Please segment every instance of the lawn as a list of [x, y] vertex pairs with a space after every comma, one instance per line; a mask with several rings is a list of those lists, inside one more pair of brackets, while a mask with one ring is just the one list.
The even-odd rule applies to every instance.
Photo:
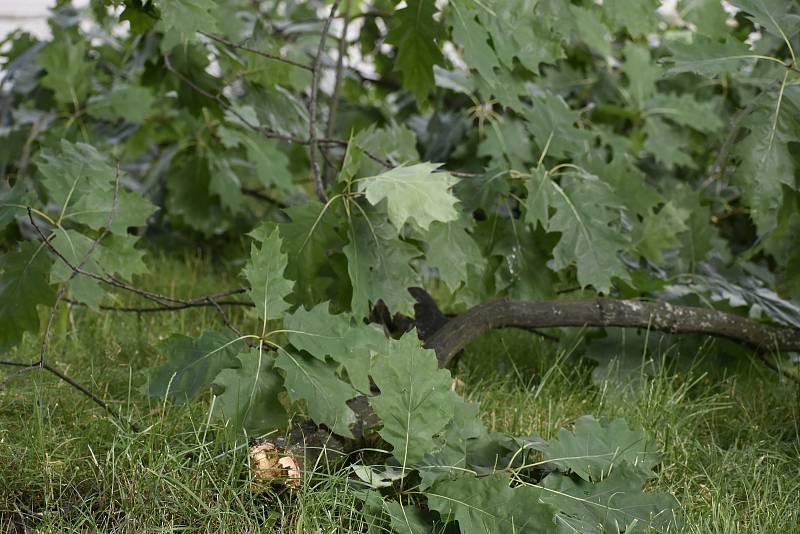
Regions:
[[[139, 433], [112, 418], [83, 395], [46, 372], [33, 371], [12, 377], [13, 368], [0, 368], [0, 381], [9, 379], [0, 397], [0, 529], [11, 532], [66, 532], [85, 531], [148, 532], [350, 532], [366, 528], [347, 469], [317, 468], [296, 491], [272, 489], [256, 481], [247, 468], [246, 449], [233, 447], [231, 438], [208, 417], [210, 397], [179, 407], [140, 393], [148, 372], [161, 358], [154, 347], [168, 330], [194, 334], [220, 325], [216, 314], [208, 308], [166, 314], [98, 313], [78, 307], [60, 318], [50, 350], [50, 362], [83, 383], [141, 429]], [[489, 429], [519, 435], [536, 433], [547, 439], [582, 415], [625, 418], [631, 425], [642, 425], [664, 450], [664, 460], [652, 488], [671, 492], [680, 500], [687, 532], [796, 532], [800, 521], [800, 429], [798, 425], [798, 390], [759, 363], [740, 359], [726, 367], [700, 354], [689, 366], [665, 362], [649, 377], [635, 375], [622, 382], [592, 383], [590, 367], [540, 337], [520, 331], [499, 331], [472, 345], [463, 355], [454, 371], [463, 394], [481, 405], [483, 419]], [[162, 256], [151, 261], [152, 275], [137, 281], [137, 285], [181, 295], [198, 294], [239, 284], [234, 274], [241, 266], [220, 264], [194, 256], [177, 259]], [[29, 338], [5, 359], [32, 360], [40, 340]], [[235, 310], [232, 319], [246, 325], [242, 310]], [[130, 306], [135, 301], [123, 295], [117, 304]]]

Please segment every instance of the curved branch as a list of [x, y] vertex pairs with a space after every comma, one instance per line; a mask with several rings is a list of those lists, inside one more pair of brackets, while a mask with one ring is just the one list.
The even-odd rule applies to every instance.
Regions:
[[641, 328], [676, 334], [701, 334], [728, 339], [749, 347], [761, 353], [769, 351], [800, 351], [800, 329], [771, 326], [721, 311], [665, 303], [628, 300], [598, 299], [543, 301], [525, 301], [501, 297], [478, 305], [446, 322], [424, 339], [424, 345], [435, 350], [441, 367], [445, 366], [468, 344], [493, 329], [509, 327], [538, 328], [594, 326], [601, 327]]

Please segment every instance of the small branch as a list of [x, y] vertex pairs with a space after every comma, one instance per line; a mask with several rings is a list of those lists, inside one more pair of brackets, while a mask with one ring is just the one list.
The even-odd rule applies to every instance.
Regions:
[[290, 206], [285, 202], [270, 196], [262, 191], [244, 186], [243, 185], [240, 189], [242, 193], [248, 196], [264, 201], [277, 207], [283, 209], [287, 208]]
[[222, 37], [207, 33], [203, 31], [196, 32], [212, 40], [222, 44], [228, 47], [245, 51], [268, 59], [285, 63], [309, 71], [313, 71], [312, 67], [280, 56], [249, 47], [245, 45], [236, 43], [228, 40]]
[[[435, 329], [424, 341], [425, 346], [436, 351], [441, 366], [445, 366], [468, 344], [492, 329], [511, 327], [532, 328], [577, 327], [617, 327], [646, 329], [674, 334], [700, 334], [725, 338], [749, 347], [760, 353], [773, 350], [783, 352], [800, 351], [800, 329], [767, 325], [732, 314], [716, 310], [674, 305], [664, 302], [653, 302], [607, 299], [589, 299], [546, 301], [525, 301], [508, 298], [499, 298], [477, 305]], [[797, 381], [799, 377], [786, 375]]]
[[227, 103], [221, 96], [210, 93], [200, 87], [174, 68], [168, 55], [164, 54], [164, 59], [166, 68], [193, 90], [199, 94], [216, 101], [224, 110], [229, 112], [233, 115], [249, 128], [259, 133], [265, 137], [283, 140], [291, 143], [305, 145], [307, 141], [302, 139], [251, 123], [234, 108]]
[[[328, 120], [326, 130], [326, 138], [332, 138], [335, 133], [337, 115], [341, 89], [342, 79], [342, 73], [345, 53], [347, 52], [347, 43], [346, 39], [350, 22], [351, 0], [345, 0], [344, 7], [344, 18], [342, 30], [342, 36], [339, 42], [335, 74], [335, 78], [334, 89], [329, 110]], [[325, 186], [330, 185], [333, 167], [330, 162], [326, 159], [322, 179]]]
[[226, 312], [216, 300], [212, 297], [207, 297], [207, 302], [214, 306], [220, 315], [226, 327], [230, 330], [240, 338], [243, 337], [242, 332], [232, 324]]
[[[211, 303], [208, 299], [212, 299], [215, 297], [201, 297], [204, 301], [194, 302], [188, 302], [184, 304], [143, 307], [129, 307], [121, 306], [99, 305], [99, 309], [103, 311], [135, 313], [146, 313], [169, 312], [179, 311], [197, 308], [211, 307], [216, 305]], [[253, 307], [254, 305], [250, 302], [230, 300], [215, 301], [218, 306], [234, 306]], [[83, 306], [87, 305], [84, 303], [69, 299], [63, 299], [72, 305]]]
[[126, 424], [130, 427], [133, 432], [139, 432], [139, 429], [137, 425], [123, 418], [119, 413], [97, 396], [81, 384], [72, 379], [57, 369], [45, 363], [42, 368], [48, 371], [56, 376], [60, 379], [79, 391], [89, 398], [113, 417], [117, 420]]
[[[221, 291], [213, 294], [191, 299], [182, 299], [140, 289], [110, 276], [101, 276], [85, 270], [81, 267], [74, 265], [56, 249], [55, 249], [36, 222], [29, 207], [28, 212], [29, 220], [47, 248], [70, 268], [74, 273], [86, 276], [104, 284], [133, 293], [141, 297], [156, 303], [162, 308], [157, 311], [166, 311], [197, 307], [202, 302], [208, 302], [209, 298], [215, 299], [245, 292], [246, 288], [239, 288]], [[145, 311], [156, 311], [149, 308]]]
[[54, 302], [50, 309], [40, 348], [39, 359], [36, 363], [21, 365], [15, 362], [2, 362], [21, 368], [0, 384], [1, 391], [9, 381], [23, 373], [35, 369], [43, 369], [53, 374], [89, 398], [104, 409], [116, 419], [127, 423], [134, 432], [138, 432], [137, 425], [125, 420], [118, 413], [83, 385], [69, 377], [48, 363], [46, 359], [50, 341], [50, 336], [56, 313], [70, 283], [75, 277], [84, 272], [82, 268], [90, 259], [103, 239], [107, 236], [113, 223], [118, 208], [120, 181], [120, 167], [118, 160], [115, 167], [114, 190], [112, 204], [106, 224], [94, 240], [84, 256], [75, 267], [55, 249], [50, 241], [36, 224], [30, 206], [27, 210], [29, 219], [47, 247], [71, 267], [72, 271], [68, 279], [59, 286]]
[[339, 4], [339, 0], [334, 0], [328, 17], [323, 25], [316, 55], [313, 64], [310, 99], [308, 107], [309, 113], [309, 158], [313, 181], [316, 193], [320, 201], [324, 203], [328, 200], [324, 187], [317, 158], [318, 147], [317, 132], [317, 122], [319, 77], [321, 66], [321, 61], [328, 35], [328, 32], [332, 19], [335, 15]]

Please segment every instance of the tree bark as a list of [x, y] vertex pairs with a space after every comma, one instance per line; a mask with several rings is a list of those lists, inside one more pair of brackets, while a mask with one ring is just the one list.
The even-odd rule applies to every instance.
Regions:
[[783, 352], [800, 351], [800, 329], [772, 326], [733, 314], [715, 310], [670, 304], [665, 302], [603, 299], [540, 301], [526, 301], [507, 298], [494, 299], [478, 305], [443, 323], [441, 312], [429, 308], [435, 305], [429, 295], [416, 287], [412, 292], [418, 302], [417, 308], [424, 318], [434, 317], [441, 325], [435, 329], [418, 326], [425, 346], [436, 351], [440, 367], [448, 365], [455, 355], [471, 342], [493, 329], [511, 327], [529, 328], [578, 327], [582, 326], [640, 328], [675, 334], [700, 334], [729, 339], [760, 352], [771, 351]]

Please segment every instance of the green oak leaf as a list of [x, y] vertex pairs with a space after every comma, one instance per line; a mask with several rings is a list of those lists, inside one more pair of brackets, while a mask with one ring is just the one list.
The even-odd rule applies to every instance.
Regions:
[[[103, 274], [97, 263], [97, 259], [101, 254], [100, 245], [96, 246], [91, 257], [86, 258], [93, 245], [93, 240], [81, 233], [74, 230], [66, 230], [62, 227], [56, 229], [50, 242], [54, 249], [64, 257], [74, 267], [79, 267], [84, 271], [99, 275]], [[59, 258], [55, 262], [52, 267], [49, 281], [54, 284], [64, 283], [70, 281], [70, 294], [74, 299], [87, 305], [97, 311], [100, 301], [105, 294], [105, 290], [98, 281], [87, 276], [79, 275], [73, 278], [73, 270]]]
[[411, 260], [422, 254], [417, 248], [399, 239], [393, 227], [383, 220], [367, 219], [367, 214], [355, 213], [351, 221], [349, 243], [343, 247], [343, 252], [347, 258], [347, 267], [352, 287], [351, 309], [354, 315], [364, 317], [369, 315], [372, 306], [378, 299], [382, 299], [392, 313], [412, 314], [414, 300], [406, 289], [420, 285], [419, 278], [410, 265]]
[[0, 181], [0, 231], [4, 230], [14, 219], [18, 215], [25, 215], [25, 207], [37, 204], [36, 194], [28, 189], [24, 180], [17, 180], [13, 187], [10, 187], [6, 181]]
[[116, 201], [116, 209], [113, 208], [115, 199], [114, 191], [91, 191], [79, 198], [66, 212], [64, 218], [83, 224], [93, 229], [98, 230], [107, 226], [113, 209], [113, 216], [110, 231], [120, 235], [126, 235], [128, 228], [145, 226], [149, 218], [157, 209], [153, 204], [138, 193], [120, 189]]
[[615, 29], [626, 29], [629, 34], [633, 37], [643, 37], [657, 29], [658, 18], [656, 14], [659, 3], [657, 0], [604, 0], [603, 5], [604, 13]]
[[209, 173], [208, 191], [210, 195], [218, 196], [221, 206], [233, 214], [239, 214], [245, 211], [244, 195], [241, 190], [242, 184], [240, 179], [228, 159], [220, 156], [210, 158], [209, 163], [210, 164]]
[[216, 6], [213, 0], [161, 0], [159, 4], [161, 9], [161, 18], [166, 32], [174, 32], [176, 42], [182, 42], [194, 40], [196, 31], [217, 32], [217, 24], [213, 14]]
[[109, 92], [99, 96], [91, 97], [87, 103], [87, 111], [91, 116], [106, 120], [116, 120], [121, 119], [133, 123], [142, 123], [153, 111], [153, 106], [156, 100], [151, 89], [146, 87], [121, 85], [115, 87]]
[[116, 172], [103, 155], [92, 146], [84, 143], [72, 143], [62, 138], [59, 150], [42, 149], [37, 158], [37, 166], [42, 176], [41, 181], [45, 188], [51, 201], [63, 207], [90, 193], [97, 194], [101, 192], [113, 192]]
[[80, 40], [73, 42], [71, 38], [66, 35], [61, 38], [50, 42], [40, 50], [37, 57], [40, 64], [46, 69], [47, 73], [41, 80], [41, 84], [54, 92], [56, 101], [67, 106], [73, 106], [77, 110], [90, 92], [94, 64], [87, 59], [89, 40]]
[[125, 8], [118, 19], [121, 21], [128, 21], [130, 25], [130, 32], [135, 35], [145, 33], [153, 29], [153, 28], [160, 18], [161, 14], [159, 9], [152, 0], [125, 0], [124, 4]]
[[[521, 298], [538, 300], [556, 297], [554, 288], [557, 282], [557, 277], [547, 265], [555, 240], [541, 229], [515, 223], [513, 219], [498, 217], [488, 221], [494, 231], [494, 240], [489, 250], [492, 256], [499, 258], [500, 262], [493, 274], [495, 291]], [[480, 271], [479, 266], [471, 265], [467, 268], [473, 272]], [[484, 222], [484, 231], [490, 226]]]
[[421, 479], [420, 489], [425, 490], [441, 479], [453, 475], [455, 469], [468, 469], [475, 466], [475, 455], [471, 454], [476, 445], [479, 446], [491, 438], [479, 417], [479, 405], [466, 402], [459, 398], [455, 392], [451, 391], [451, 396], [453, 400], [453, 417], [438, 438], [442, 448], [434, 453], [426, 455], [423, 465], [418, 466]]
[[429, 91], [434, 87], [433, 66], [444, 62], [439, 43], [443, 30], [440, 23], [434, 20], [436, 9], [435, 2], [428, 0], [409, 0], [404, 8], [394, 12], [390, 20], [390, 30], [385, 39], [387, 43], [398, 47], [394, 62], [394, 69], [401, 72], [403, 77], [403, 87], [413, 92], [418, 102], [422, 103], [427, 100]]
[[580, 29], [580, 33], [579, 37], [589, 46], [599, 52], [604, 56], [612, 56], [612, 36], [596, 9], [586, 8], [574, 5], [570, 5], [570, 10], [575, 19], [575, 25]]
[[[797, 4], [790, 1], [780, 0], [732, 0], [731, 4], [743, 10], [753, 22], [780, 39], [785, 40], [794, 36], [800, 28], [800, 16], [796, 12]], [[791, 12], [794, 3], [795, 12]]]
[[271, 355], [255, 349], [251, 349], [236, 356], [241, 367], [222, 369], [213, 381], [212, 386], [222, 391], [217, 395], [213, 405], [213, 414], [221, 419], [231, 421], [236, 430], [244, 429], [247, 435], [259, 435], [275, 429], [285, 428], [288, 422], [288, 416], [278, 396], [283, 390], [282, 379], [273, 369], [274, 359]]
[[292, 176], [289, 170], [289, 158], [279, 148], [278, 140], [266, 138], [257, 132], [250, 130], [239, 130], [225, 129], [224, 131], [229, 138], [228, 143], [234, 140], [245, 147], [249, 161], [253, 166], [256, 177], [262, 186], [266, 188], [276, 188], [286, 191], [291, 191], [293, 184]]
[[682, 126], [688, 126], [705, 133], [712, 133], [722, 128], [725, 124], [720, 117], [719, 110], [710, 102], [699, 102], [692, 95], [687, 93], [681, 95], [660, 93], [647, 101], [645, 106], [647, 115], [656, 115], [664, 117]]
[[657, 116], [651, 116], [646, 118], [642, 131], [646, 134], [644, 149], [653, 155], [656, 160], [669, 169], [673, 169], [677, 166], [692, 167], [694, 162], [689, 154], [686, 137], [678, 129]]
[[24, 332], [36, 332], [40, 326], [37, 306], [51, 306], [55, 299], [55, 289], [49, 284], [48, 277], [51, 269], [52, 261], [41, 244], [31, 241], [24, 241], [20, 246], [0, 256], [0, 351], [4, 352], [17, 345], [21, 340]]
[[[397, 165], [403, 165], [418, 162], [420, 157], [416, 147], [418, 140], [414, 132], [404, 125], [392, 121], [389, 125], [378, 128], [373, 124], [357, 133], [350, 144], [374, 156]], [[384, 166], [361, 154], [353, 155], [351, 162], [356, 169], [348, 171], [352, 174], [360, 169], [362, 175], [370, 175], [379, 174], [385, 170]], [[348, 146], [348, 156], [353, 152]]]
[[445, 522], [457, 521], [460, 531], [466, 533], [490, 532], [500, 534], [515, 534], [520, 532], [557, 533], [554, 517], [557, 510], [553, 507], [540, 501], [541, 490], [535, 486], [524, 485], [511, 488], [511, 474], [503, 472], [480, 477], [469, 474], [462, 474], [452, 479], [440, 480], [424, 492], [430, 508], [439, 512]]
[[284, 317], [284, 325], [290, 342], [296, 349], [305, 351], [324, 362], [328, 356], [344, 367], [350, 381], [356, 389], [363, 393], [369, 393], [370, 389], [369, 372], [370, 362], [374, 353], [386, 351], [387, 339], [382, 329], [376, 325], [355, 325], [351, 316], [344, 314], [333, 315], [328, 312], [329, 303], [322, 303], [309, 310], [300, 307], [295, 312]]
[[[558, 31], [564, 24], [564, 19], [549, 12], [550, 5], [540, 1], [533, 6], [528, 0], [507, 0], [493, 4], [491, 9], [478, 8], [479, 21], [488, 32], [496, 55], [502, 65], [511, 71], [515, 68], [515, 57], [526, 69], [538, 74], [542, 63], [553, 64], [566, 56], [562, 44], [562, 37]], [[490, 78], [486, 78], [487, 83], [494, 88], [492, 92], [500, 92], [504, 89]], [[501, 85], [506, 79], [499, 75], [497, 80]]]
[[489, 45], [489, 35], [485, 28], [477, 22], [475, 13], [467, 8], [463, 3], [455, 2], [450, 4], [451, 10], [449, 21], [453, 29], [452, 34], [453, 41], [464, 49], [464, 60], [468, 66], [477, 70], [480, 75], [491, 88], [499, 84], [494, 68], [501, 68], [494, 50]]
[[691, 216], [691, 211], [682, 207], [678, 207], [672, 202], [668, 202], [655, 213], [648, 214], [634, 232], [634, 241], [636, 249], [646, 258], [655, 264], [662, 264], [664, 260], [662, 251], [666, 249], [678, 249], [682, 243], [677, 236], [690, 228], [685, 224]]
[[635, 44], [628, 40], [624, 47], [625, 61], [621, 68], [628, 80], [628, 90], [634, 102], [639, 109], [643, 109], [644, 103], [656, 93], [656, 83], [662, 75], [663, 69], [654, 63], [649, 48], [645, 46]]
[[109, 234], [102, 242], [102, 246], [98, 251], [96, 260], [105, 272], [114, 274], [123, 280], [130, 281], [136, 275], [147, 273], [148, 269], [143, 261], [145, 252], [134, 247], [139, 241], [139, 236], [127, 235]]
[[721, 39], [730, 35], [731, 29], [727, 23], [729, 16], [724, 9], [721, 2], [717, 0], [687, 0], [680, 6], [680, 14], [683, 19], [694, 24], [698, 33], [717, 39]]
[[225, 212], [218, 199], [210, 194], [211, 188], [210, 164], [208, 160], [198, 156], [193, 152], [186, 151], [180, 154], [173, 159], [169, 172], [169, 178], [166, 182], [167, 195], [165, 212], [175, 221], [181, 222], [207, 235], [214, 235], [224, 233], [230, 225], [230, 220]]
[[328, 298], [331, 291], [341, 290], [341, 283], [330, 269], [330, 255], [341, 250], [345, 242], [337, 233], [331, 221], [344, 214], [339, 203], [327, 207], [319, 203], [307, 202], [302, 204], [285, 209], [284, 213], [290, 218], [290, 222], [281, 223], [277, 225], [282, 241], [282, 249], [286, 254], [288, 261], [285, 274], [288, 279], [295, 281], [295, 297], [305, 306], [310, 307]]
[[743, 60], [753, 59], [753, 53], [746, 44], [731, 37], [724, 41], [720, 41], [701, 35], [694, 35], [691, 43], [675, 42], [668, 46], [673, 55], [664, 59], [672, 65], [668, 72], [674, 74], [689, 72], [710, 76], [716, 75], [739, 67]]
[[472, 229], [469, 224], [464, 218], [446, 223], [436, 222], [432, 223], [428, 232], [423, 235], [427, 243], [426, 260], [438, 270], [440, 279], [453, 291], [457, 290], [463, 282], [467, 281], [467, 268], [470, 264], [478, 269], [484, 269], [486, 261], [479, 247], [468, 231]]
[[366, 524], [368, 534], [376, 534], [389, 531], [404, 534], [427, 534], [432, 531], [430, 521], [418, 507], [411, 505], [402, 505], [398, 502], [385, 499], [379, 492], [372, 490], [360, 491], [355, 494], [364, 503], [362, 511]]
[[384, 510], [389, 519], [390, 525], [394, 532], [401, 534], [426, 534], [432, 532], [432, 528], [430, 523], [426, 518], [422, 511], [418, 507], [411, 505], [402, 505], [398, 502], [397, 501], [384, 501]]
[[[560, 270], [570, 265], [576, 265], [578, 282], [582, 287], [592, 285], [600, 293], [607, 293], [611, 287], [612, 277], [628, 280], [628, 274], [617, 253], [627, 246], [621, 234], [610, 226], [616, 215], [615, 204], [616, 200], [610, 187], [595, 176], [584, 174], [564, 187], [557, 184], [544, 169], [537, 169], [527, 183], [528, 191], [526, 221], [533, 224], [540, 223], [544, 229], [550, 232], [560, 232], [561, 236], [553, 251], [556, 269]], [[555, 210], [555, 214], [550, 214], [551, 209]]]
[[574, 433], [561, 429], [556, 439], [552, 440], [544, 452], [545, 459], [565, 470], [569, 470], [585, 480], [598, 482], [606, 477], [623, 462], [626, 462], [645, 477], [653, 477], [653, 468], [661, 461], [655, 447], [643, 431], [630, 429], [623, 419], [602, 422], [589, 415], [576, 419]]
[[458, 199], [449, 191], [457, 181], [447, 172], [435, 172], [441, 165], [430, 163], [420, 163], [395, 168], [376, 176], [364, 178], [359, 181], [359, 191], [364, 192], [368, 201], [375, 206], [385, 198], [390, 221], [399, 232], [409, 219], [413, 219], [419, 227], [426, 230], [433, 221], [446, 222], [456, 220], [458, 216], [455, 206]]
[[150, 395], [161, 397], [168, 395], [178, 404], [182, 404], [192, 399], [211, 385], [216, 376], [225, 368], [238, 368], [241, 363], [237, 357], [244, 348], [244, 343], [226, 332], [224, 333], [212, 330], [206, 330], [197, 338], [174, 334], [158, 345], [158, 349], [166, 358], [166, 362], [152, 373], [147, 391]]
[[782, 115], [776, 118], [772, 109], [760, 109], [749, 116], [743, 125], [749, 130], [749, 134], [734, 146], [734, 153], [741, 162], [733, 175], [734, 183], [742, 188], [743, 195], [750, 207], [750, 215], [761, 232], [766, 232], [776, 225], [775, 211], [780, 207], [783, 195], [782, 187], [787, 186], [795, 190], [795, 163], [789, 143], [797, 140], [796, 135], [792, 133], [792, 123], [790, 117]]
[[260, 247], [252, 244], [250, 260], [243, 270], [243, 274], [251, 285], [248, 294], [255, 306], [258, 317], [264, 320], [281, 318], [290, 305], [285, 299], [292, 291], [294, 283], [283, 277], [288, 261], [286, 254], [281, 251], [282, 242], [278, 231], [274, 229], [270, 235], [263, 240]]
[[641, 530], [653, 529], [658, 532], [680, 531], [681, 523], [677, 516], [679, 504], [673, 495], [662, 493], [646, 493], [641, 489], [645, 479], [639, 471], [624, 461], [613, 468], [610, 475], [596, 484], [555, 472], [548, 475], [541, 485], [541, 500], [558, 509], [557, 523], [563, 527], [563, 532], [579, 532], [589, 534], [598, 534], [610, 532], [630, 532], [634, 529]]
[[483, 157], [490, 157], [492, 166], [501, 167], [506, 166], [512, 169], [527, 169], [537, 158], [530, 137], [526, 132], [524, 122], [507, 118], [496, 121], [486, 132], [485, 138], [480, 143], [477, 155]]
[[352, 437], [350, 426], [356, 422], [356, 416], [346, 403], [358, 395], [358, 391], [337, 376], [335, 366], [315, 358], [310, 358], [281, 351], [274, 365], [285, 372], [284, 386], [292, 402], [303, 401], [314, 423], [325, 425], [338, 435]]
[[371, 375], [381, 394], [370, 399], [370, 404], [384, 425], [379, 432], [382, 438], [392, 446], [394, 456], [404, 466], [414, 465], [422, 461], [425, 455], [441, 448], [441, 444], [436, 438], [444, 429], [453, 416], [454, 405], [461, 401], [450, 392], [451, 378], [449, 371], [439, 368], [435, 352], [421, 347], [420, 342], [414, 333], [407, 333], [398, 341], [390, 342], [387, 352], [374, 360], [371, 370]]
[[577, 128], [576, 124], [580, 117], [580, 112], [572, 110], [560, 95], [546, 91], [531, 98], [534, 107], [525, 109], [525, 115], [528, 121], [525, 126], [534, 137], [541, 151], [547, 148], [546, 156], [567, 157], [586, 152], [594, 135], [587, 131]]

